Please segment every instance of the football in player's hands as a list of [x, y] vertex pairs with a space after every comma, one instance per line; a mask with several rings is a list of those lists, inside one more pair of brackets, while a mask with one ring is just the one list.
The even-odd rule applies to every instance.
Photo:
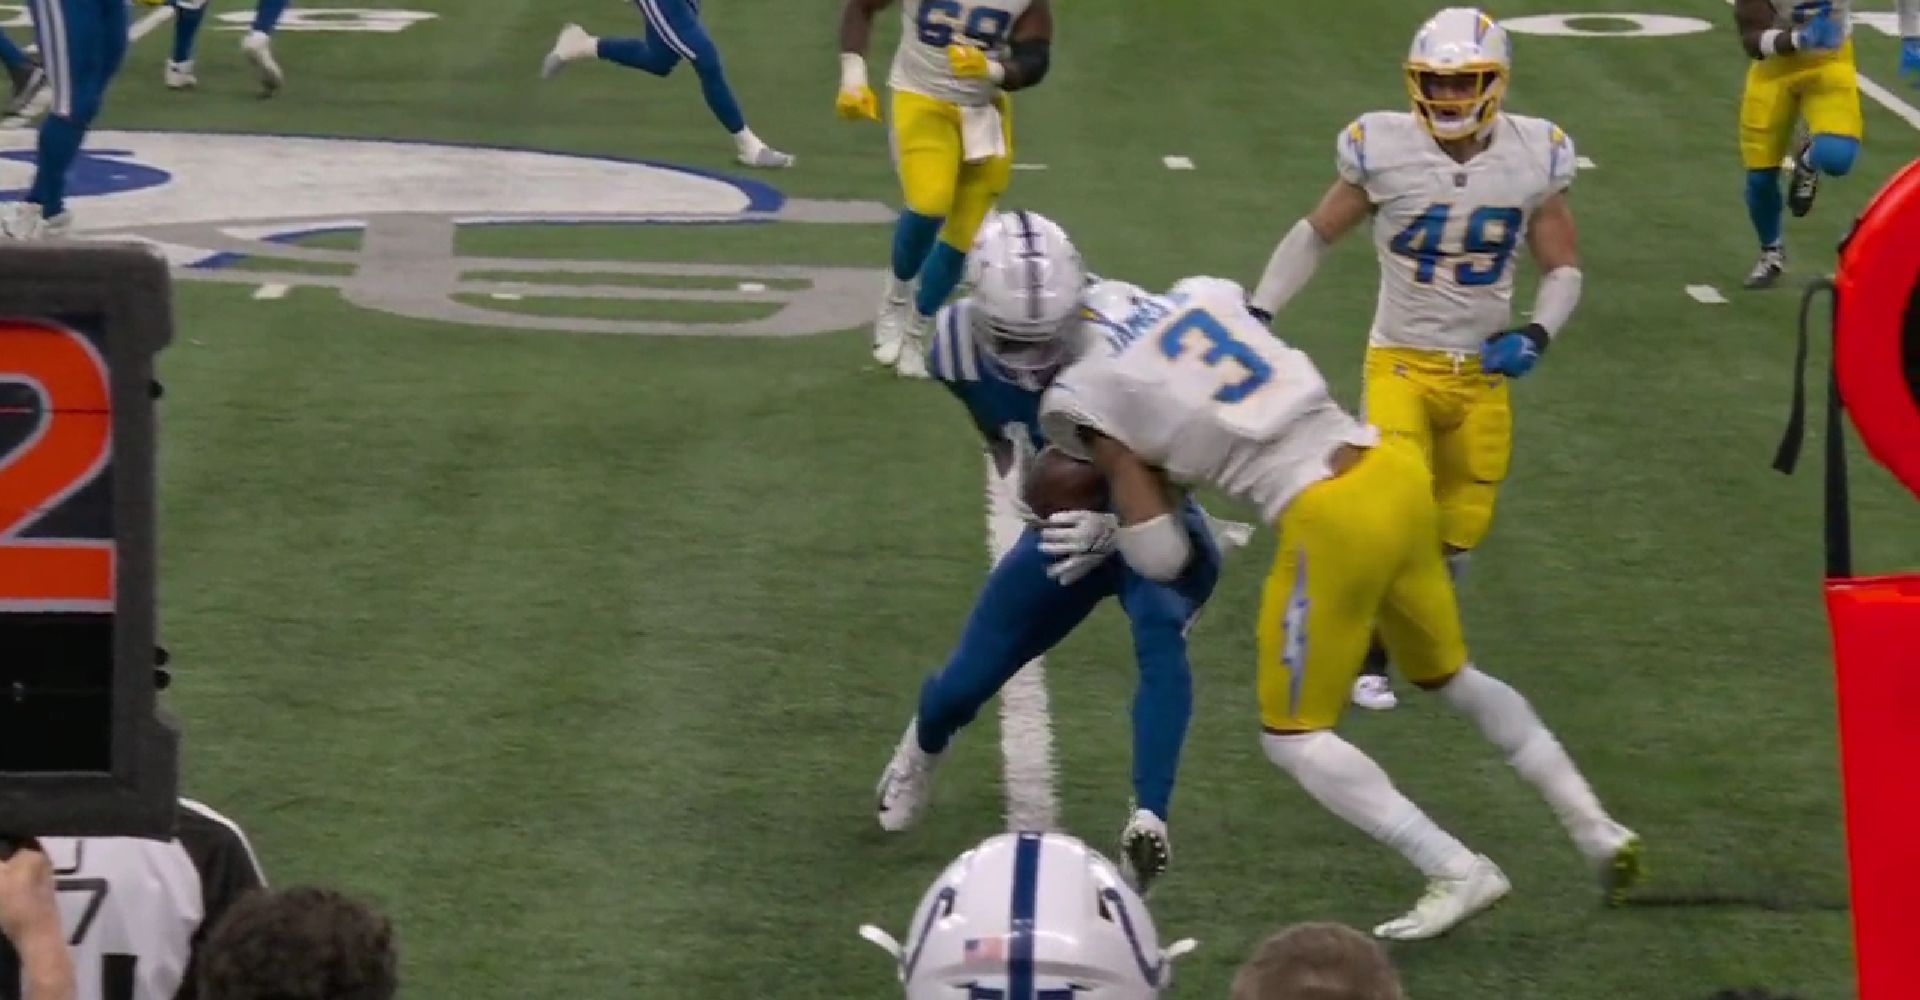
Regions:
[[1074, 458], [1054, 446], [1048, 446], [1038, 454], [1027, 473], [1024, 486], [1024, 499], [1035, 514], [1044, 519], [1057, 512], [1069, 510], [1101, 510], [1107, 503], [1107, 484], [1100, 472], [1091, 464]]

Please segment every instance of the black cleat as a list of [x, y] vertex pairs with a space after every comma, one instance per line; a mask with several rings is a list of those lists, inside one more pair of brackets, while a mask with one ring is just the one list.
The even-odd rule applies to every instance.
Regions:
[[1810, 148], [1808, 144], [1801, 146], [1793, 158], [1793, 168], [1786, 199], [1788, 208], [1794, 217], [1805, 217], [1811, 210], [1819, 188], [1819, 175], [1807, 162], [1806, 158]]

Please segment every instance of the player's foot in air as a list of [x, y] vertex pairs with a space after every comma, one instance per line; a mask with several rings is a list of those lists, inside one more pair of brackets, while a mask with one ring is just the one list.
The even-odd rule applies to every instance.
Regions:
[[1428, 890], [1408, 913], [1374, 928], [1374, 936], [1384, 939], [1408, 941], [1438, 937], [1498, 902], [1510, 891], [1510, 883], [1496, 864], [1483, 856], [1477, 856], [1465, 875], [1455, 878], [1436, 878], [1429, 883]]
[[1758, 290], [1772, 288], [1784, 274], [1786, 259], [1783, 246], [1779, 244], [1762, 247], [1759, 257], [1743, 283], [1744, 287], [1751, 290]]
[[1620, 906], [1626, 901], [1627, 892], [1642, 880], [1644, 873], [1642, 840], [1631, 829], [1609, 819], [1588, 838], [1582, 838], [1582, 849], [1594, 863], [1607, 906]]
[[11, 118], [20, 114], [44, 92], [49, 92], [49, 78], [39, 63], [35, 61], [17, 70], [10, 70], [11, 93], [4, 112], [6, 117]]
[[897, 374], [903, 378], [926, 379], [930, 377], [926, 355], [931, 336], [932, 318], [920, 315], [915, 309], [912, 314], [900, 344], [898, 359], [894, 367]]
[[260, 78], [262, 98], [271, 98], [285, 85], [285, 75], [272, 54], [270, 35], [260, 31], [251, 31], [241, 41], [242, 52], [255, 68]]
[[1787, 190], [1786, 201], [1789, 211], [1796, 217], [1805, 217], [1812, 208], [1818, 191], [1819, 175], [1807, 160], [1811, 144], [1803, 144], [1793, 157], [1793, 168]]
[[1149, 810], [1136, 808], [1121, 834], [1120, 843], [1120, 866], [1122, 873], [1138, 893], [1145, 897], [1157, 879], [1164, 875], [1170, 864], [1171, 852], [1166, 822]]
[[552, 48], [542, 62], [541, 75], [543, 79], [554, 77], [567, 63], [597, 57], [599, 40], [578, 25], [569, 23], [562, 28]]
[[932, 771], [940, 756], [926, 753], [919, 745], [916, 720], [909, 725], [876, 788], [876, 806], [878, 822], [883, 829], [892, 832], [904, 831], [917, 824], [930, 804]]
[[188, 90], [196, 88], [198, 83], [193, 61], [189, 60], [184, 62], [167, 61], [164, 71], [164, 83], [167, 88], [173, 90]]
[[14, 204], [0, 220], [0, 238], [19, 241], [33, 241], [64, 238], [69, 235], [73, 223], [72, 212], [64, 211], [47, 218], [41, 205], [23, 201]]
[[749, 129], [743, 129], [735, 136], [737, 148], [737, 161], [745, 166], [763, 169], [782, 169], [790, 167], [796, 162], [796, 158], [790, 154], [776, 150], [761, 140]]
[[898, 362], [907, 328], [913, 310], [909, 298], [911, 286], [890, 276], [875, 323], [872, 345], [872, 358], [885, 367], [892, 367]]
[[1351, 697], [1352, 703], [1361, 708], [1377, 711], [1388, 711], [1397, 707], [1398, 699], [1387, 677], [1369, 674], [1360, 676], [1355, 682]]

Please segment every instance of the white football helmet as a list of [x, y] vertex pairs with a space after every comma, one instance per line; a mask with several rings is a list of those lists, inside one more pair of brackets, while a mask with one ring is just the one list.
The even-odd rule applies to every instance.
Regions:
[[1086, 277], [1080, 254], [1062, 228], [1036, 212], [1002, 212], [988, 219], [979, 230], [968, 257], [965, 278], [974, 334], [988, 354], [1014, 372], [1031, 373], [1054, 369], [1070, 359], [1074, 343], [1069, 335]]
[[1483, 134], [1492, 124], [1504, 97], [1511, 66], [1511, 47], [1507, 32], [1479, 8], [1455, 7], [1443, 9], [1421, 27], [1413, 40], [1404, 69], [1416, 116], [1435, 137], [1442, 140], [1465, 139]]
[[1154, 1000], [1170, 985], [1173, 959], [1195, 947], [1190, 939], [1163, 950], [1146, 906], [1108, 861], [1071, 836], [1051, 833], [1021, 833], [996, 835], [954, 861], [925, 894], [908, 927], [905, 945], [870, 924], [860, 934], [894, 954], [907, 1000], [950, 1000], [982, 996], [1026, 1000]]

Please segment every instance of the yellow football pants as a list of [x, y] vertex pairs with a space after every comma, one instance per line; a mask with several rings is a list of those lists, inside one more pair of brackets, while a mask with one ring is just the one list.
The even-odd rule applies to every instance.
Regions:
[[1438, 520], [1429, 472], [1410, 442], [1389, 437], [1343, 474], [1308, 487], [1288, 506], [1276, 525], [1281, 541], [1264, 588], [1258, 627], [1258, 692], [1263, 727], [1281, 732], [1331, 729], [1341, 717], [1376, 626], [1395, 667], [1412, 682], [1431, 685], [1450, 679], [1468, 660], [1454, 592], [1438, 543]]
[[1512, 417], [1506, 378], [1481, 372], [1476, 359], [1434, 351], [1370, 347], [1365, 362], [1364, 417], [1389, 437], [1410, 441], [1426, 457], [1433, 474], [1434, 498], [1440, 511], [1439, 541], [1452, 550], [1474, 549], [1489, 531], [1500, 485], [1508, 474], [1512, 444]]
[[1778, 169], [1791, 146], [1795, 121], [1804, 117], [1810, 134], [1829, 134], [1859, 140], [1863, 135], [1863, 119], [1851, 39], [1840, 49], [1832, 53], [1791, 55], [1750, 62], [1738, 118], [1742, 161], [1747, 170]]
[[959, 106], [916, 93], [894, 90], [891, 102], [891, 135], [893, 151], [907, 209], [920, 215], [945, 219], [941, 235], [944, 241], [963, 252], [969, 249], [980, 225], [1010, 182], [1013, 150], [1011, 103], [1003, 94], [997, 99], [1008, 155], [973, 164], [965, 163]]

